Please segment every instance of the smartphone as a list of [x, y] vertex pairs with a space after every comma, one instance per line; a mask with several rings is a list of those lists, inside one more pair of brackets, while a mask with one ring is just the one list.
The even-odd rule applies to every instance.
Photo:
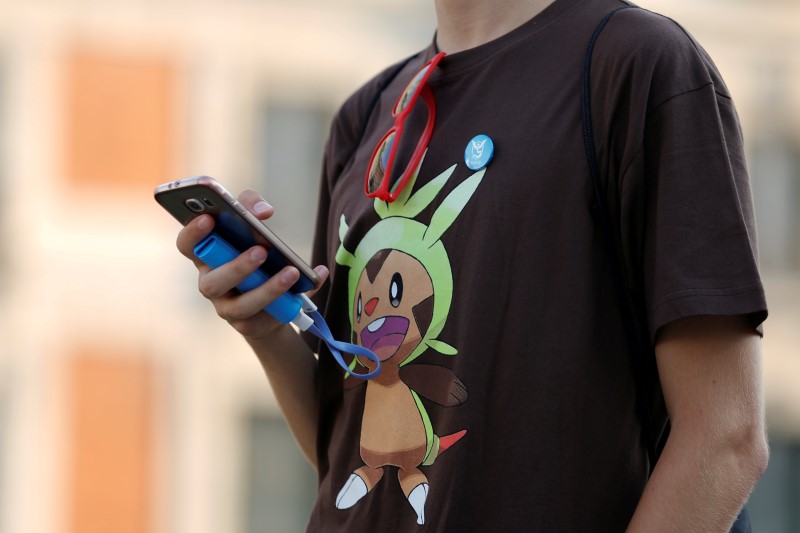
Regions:
[[164, 183], [156, 188], [154, 194], [156, 201], [184, 226], [202, 214], [208, 214], [215, 218], [215, 232], [242, 253], [256, 244], [264, 246], [268, 251], [267, 260], [259, 268], [271, 277], [288, 265], [296, 267], [300, 273], [300, 278], [289, 290], [294, 293], [302, 293], [318, 287], [321, 283], [319, 275], [291, 249], [216, 180], [206, 176], [200, 176]]

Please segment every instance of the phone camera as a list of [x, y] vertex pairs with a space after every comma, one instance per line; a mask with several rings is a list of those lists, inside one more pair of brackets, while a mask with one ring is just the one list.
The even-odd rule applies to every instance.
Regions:
[[204, 203], [199, 200], [195, 198], [190, 198], [185, 201], [185, 205], [191, 210], [196, 213], [202, 213], [205, 209]]

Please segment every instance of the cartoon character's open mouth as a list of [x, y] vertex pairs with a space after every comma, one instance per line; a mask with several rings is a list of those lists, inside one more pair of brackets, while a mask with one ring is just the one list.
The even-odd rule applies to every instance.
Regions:
[[363, 346], [373, 351], [378, 357], [381, 362], [389, 358], [395, 353], [402, 343], [408, 332], [410, 322], [407, 318], [400, 316], [386, 316], [377, 319], [368, 324], [361, 332], [361, 340]]

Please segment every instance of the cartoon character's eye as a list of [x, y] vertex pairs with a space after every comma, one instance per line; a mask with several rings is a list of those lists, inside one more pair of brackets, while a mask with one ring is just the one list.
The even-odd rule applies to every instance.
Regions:
[[392, 277], [390, 285], [390, 302], [392, 306], [396, 308], [400, 305], [402, 299], [403, 293], [403, 282], [402, 277], [399, 273], [395, 273]]
[[361, 293], [359, 293], [357, 301], [357, 313], [356, 318], [358, 323], [360, 323], [362, 315], [363, 308], [362, 301]]

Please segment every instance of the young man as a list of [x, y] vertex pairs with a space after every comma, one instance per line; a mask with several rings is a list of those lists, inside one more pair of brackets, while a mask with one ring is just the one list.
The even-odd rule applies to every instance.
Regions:
[[[599, 167], [629, 285], [640, 300], [672, 429], [652, 476], [637, 406], [637, 380], [595, 204], [582, 133], [581, 88], [587, 44], [602, 18], [624, 4], [618, 0], [436, 0], [437, 34], [431, 47], [372, 79], [344, 104], [332, 126], [324, 163], [314, 258], [320, 275], [331, 278], [316, 298], [336, 336], [372, 348], [382, 360], [382, 375], [366, 384], [342, 372], [325, 352], [318, 360], [294, 330], [281, 326], [259, 310], [293, 284], [299, 274], [290, 267], [250, 294], [237, 295], [231, 289], [266, 258], [259, 246], [213, 272], [199, 263], [201, 291], [250, 344], [260, 360], [298, 443], [319, 473], [320, 487], [308, 531], [534, 531], [727, 532], [766, 464], [758, 327], [767, 313], [757, 266], [751, 202], [737, 119], [726, 88], [705, 52], [673, 21], [640, 9], [626, 9], [614, 15], [597, 41], [591, 65], [592, 120]], [[192, 246], [213, 227], [210, 218], [202, 216], [179, 233], [178, 248], [190, 259]], [[263, 220], [274, 211], [255, 191], [245, 191], [239, 199]], [[653, 413], [647, 423], [660, 430], [666, 418]], [[405, 145], [420, 148], [415, 157], [402, 152]], [[411, 85], [411, 99], [400, 96]]]

